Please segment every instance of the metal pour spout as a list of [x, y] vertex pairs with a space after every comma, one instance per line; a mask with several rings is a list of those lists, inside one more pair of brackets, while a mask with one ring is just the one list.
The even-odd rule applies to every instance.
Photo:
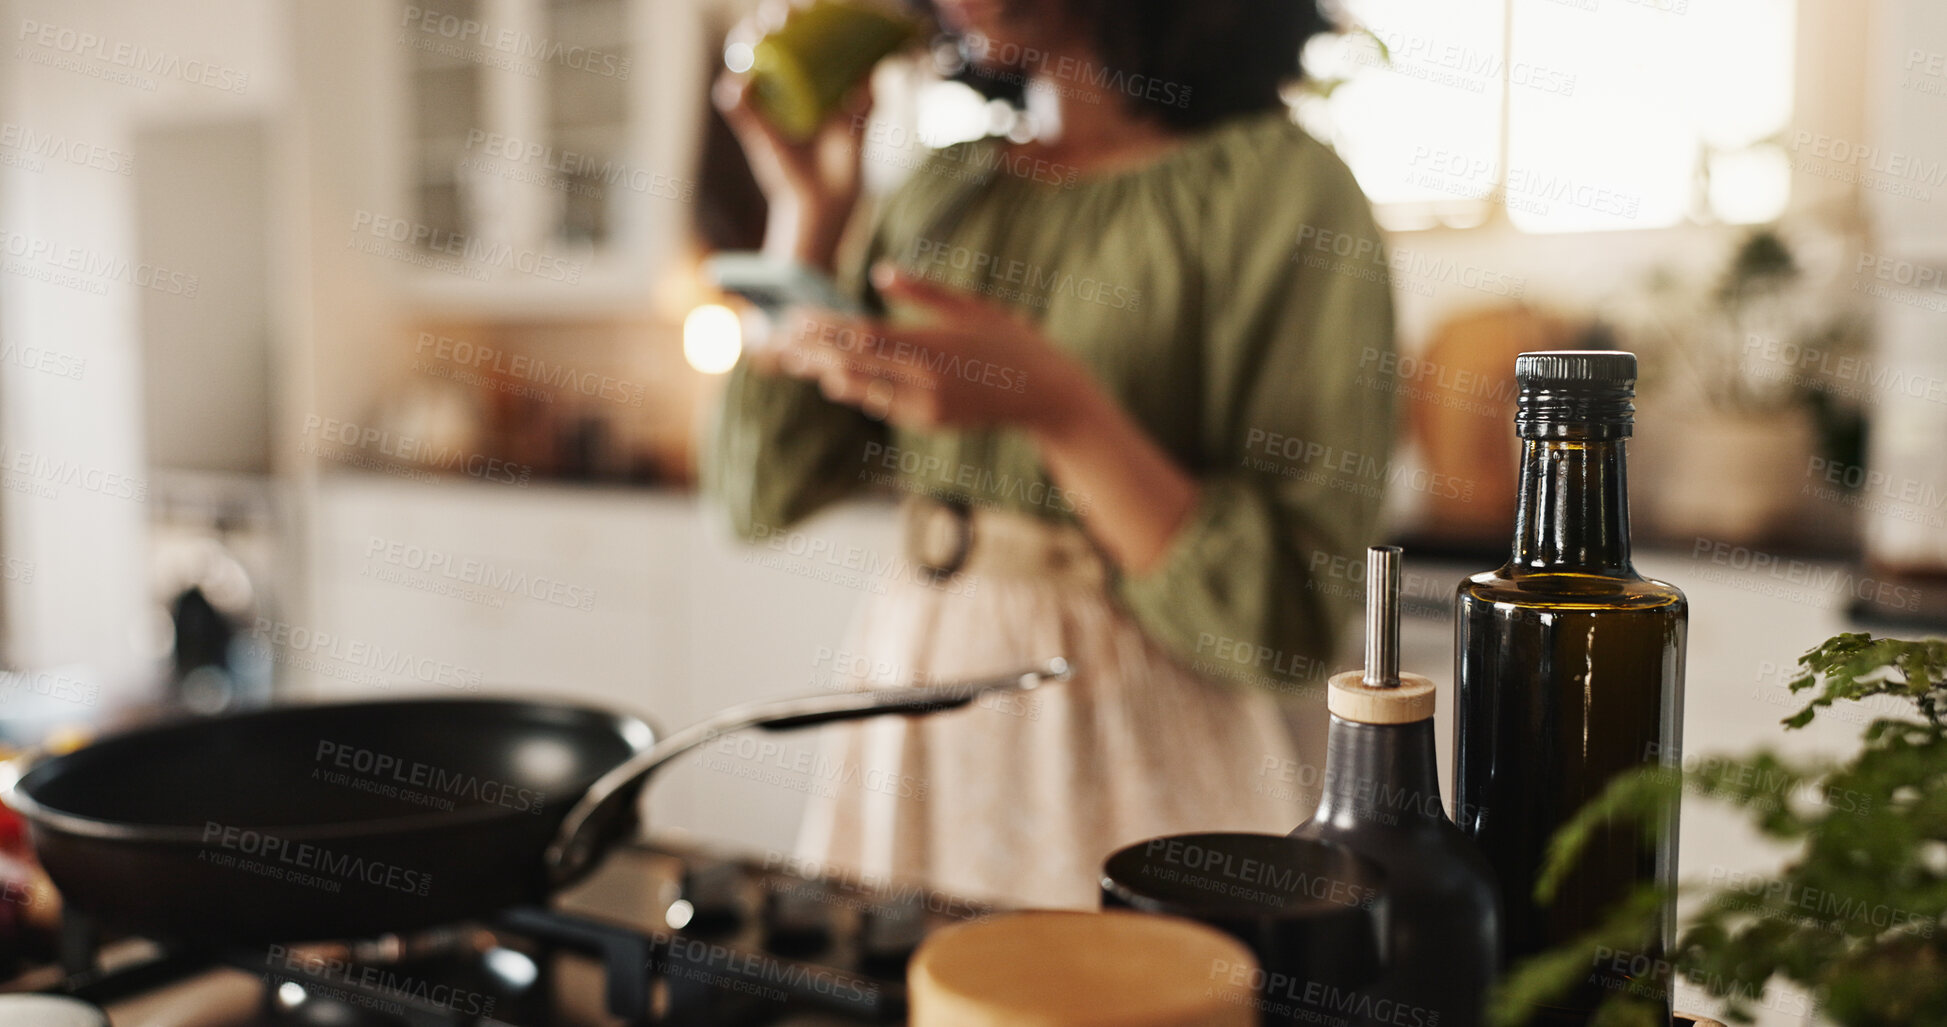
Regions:
[[1366, 578], [1365, 667], [1362, 682], [1368, 688], [1393, 688], [1400, 686], [1399, 649], [1400, 614], [1399, 602], [1402, 548], [1395, 546], [1372, 546], [1367, 550]]

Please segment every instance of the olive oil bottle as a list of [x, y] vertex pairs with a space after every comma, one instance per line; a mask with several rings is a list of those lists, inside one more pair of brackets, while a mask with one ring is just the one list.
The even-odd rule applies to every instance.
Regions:
[[[1562, 944], [1600, 925], [1606, 912], [1640, 883], [1676, 880], [1674, 812], [1661, 847], [1645, 846], [1639, 825], [1618, 822], [1599, 831], [1580, 866], [1546, 907], [1532, 896], [1549, 840], [1557, 828], [1624, 771], [1675, 757], [1680, 741], [1687, 602], [1678, 588], [1638, 575], [1631, 562], [1624, 448], [1632, 429], [1636, 358], [1623, 352], [1562, 351], [1521, 354], [1515, 367], [1520, 387], [1516, 425], [1522, 451], [1517, 522], [1511, 558], [1501, 569], [1471, 576], [1457, 591], [1455, 802], [1461, 826], [1472, 835], [1493, 868], [1500, 886], [1504, 948], [1510, 962]], [[1604, 997], [1623, 988], [1669, 1008], [1668, 978], [1629, 976], [1628, 968], [1660, 965], [1660, 945], [1657, 952], [1629, 953], [1590, 967], [1578, 990], [1539, 1017], [1540, 1024], [1581, 1024]], [[1664, 910], [1662, 934], [1666, 945], [1674, 911]]]
[[1480, 850], [1444, 812], [1438, 781], [1434, 723], [1436, 685], [1431, 679], [1399, 669], [1400, 548], [1376, 545], [1368, 550], [1366, 667], [1332, 676], [1328, 684], [1329, 738], [1322, 796], [1313, 817], [1290, 833], [1292, 837], [1334, 842], [1379, 864], [1385, 874], [1382, 932], [1387, 941], [1386, 966], [1354, 995], [1326, 988], [1337, 1009], [1365, 1011], [1351, 1021], [1364, 1027], [1477, 1027], [1486, 1022], [1486, 1001], [1497, 972], [1500, 953], [1494, 876]]

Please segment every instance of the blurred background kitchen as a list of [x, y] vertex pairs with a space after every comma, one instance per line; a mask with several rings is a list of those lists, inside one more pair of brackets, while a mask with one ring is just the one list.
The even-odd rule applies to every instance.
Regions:
[[[695, 497], [693, 453], [700, 419], [739, 348], [740, 314], [696, 270], [709, 251], [755, 246], [765, 213], [746, 166], [706, 96], [743, 3], [696, 0], [210, 0], [192, 5], [100, 0], [6, 0], [0, 91], [0, 664], [0, 742], [58, 744], [143, 717], [227, 712], [269, 702], [481, 690], [584, 699], [680, 724], [742, 699], [823, 688], [851, 668], [841, 640], [853, 607], [899, 560], [889, 499], [847, 504], [765, 548], [739, 547]], [[1786, 696], [1778, 665], [1847, 624], [1939, 624], [1947, 602], [1947, 8], [1916, 0], [1346, 0], [1343, 32], [1311, 43], [1293, 114], [1349, 161], [1391, 235], [1389, 263], [1295, 239], [1292, 257], [1394, 276], [1403, 356], [1371, 361], [1374, 380], [1395, 377], [1408, 442], [1369, 470], [1410, 553], [1408, 664], [1433, 673], [1451, 665], [1451, 582], [1503, 559], [1513, 507], [1512, 356], [1522, 350], [1602, 345], [1635, 349], [1644, 361], [1633, 489], [1645, 567], [1693, 596], [1691, 740], [1771, 739]], [[755, 850], [789, 850], [804, 796], [827, 785], [794, 739], [779, 756], [676, 768], [654, 794], [660, 824]], [[951, 82], [924, 51], [883, 64], [865, 163], [870, 193], [884, 194], [934, 146], [1013, 130], [1010, 112]]]

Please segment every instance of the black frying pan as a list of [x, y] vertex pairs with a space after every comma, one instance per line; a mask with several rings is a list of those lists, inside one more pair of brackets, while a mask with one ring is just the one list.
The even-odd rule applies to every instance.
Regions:
[[1029, 689], [1067, 674], [1060, 660], [1022, 673], [962, 683], [819, 695], [734, 708], [662, 740], [640, 719], [579, 707], [492, 699], [435, 699], [293, 707], [138, 730], [36, 764], [5, 785], [5, 801], [29, 821], [37, 854], [67, 903], [109, 924], [160, 937], [261, 943], [364, 937], [452, 922], [543, 899], [587, 871], [604, 845], [628, 827], [643, 780], [669, 759], [729, 731], [752, 727], [780, 730], [889, 713], [917, 714], [963, 706], [985, 691]]

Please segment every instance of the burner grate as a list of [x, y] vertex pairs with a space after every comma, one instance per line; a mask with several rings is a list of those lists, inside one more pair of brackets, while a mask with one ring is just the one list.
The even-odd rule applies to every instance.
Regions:
[[60, 948], [64, 971], [36, 986], [23, 977], [13, 987], [82, 997], [116, 1013], [117, 1004], [147, 1001], [217, 975], [228, 975], [233, 989], [257, 982], [256, 1019], [225, 1021], [236, 1026], [315, 1024], [427, 1027], [603, 1022], [630, 1027], [654, 1024], [749, 1025], [901, 1023], [906, 1014], [905, 962], [927, 932], [949, 922], [986, 915], [988, 908], [923, 890], [876, 888], [850, 880], [783, 872], [776, 866], [686, 849], [632, 846], [613, 852], [603, 869], [561, 899], [561, 908], [506, 909], [488, 921], [363, 942], [228, 948], [162, 945], [130, 939], [106, 946], [87, 919], [72, 915], [64, 925]]

